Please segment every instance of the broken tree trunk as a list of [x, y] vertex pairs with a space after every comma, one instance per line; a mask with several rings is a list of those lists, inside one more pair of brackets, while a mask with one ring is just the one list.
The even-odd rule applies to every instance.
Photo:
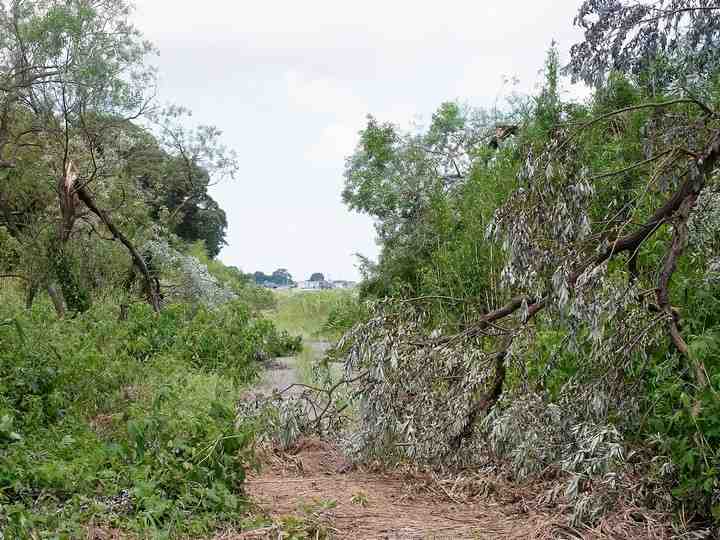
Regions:
[[84, 186], [81, 186], [76, 189], [77, 196], [87, 207], [87, 208], [99, 218], [113, 235], [117, 239], [124, 245], [132, 257], [134, 265], [137, 267], [145, 280], [149, 302], [152, 306], [155, 312], [159, 313], [161, 309], [160, 296], [157, 286], [150, 273], [146, 263], [135, 247], [130, 241], [114, 224], [106, 212], [99, 208], [90, 194]]

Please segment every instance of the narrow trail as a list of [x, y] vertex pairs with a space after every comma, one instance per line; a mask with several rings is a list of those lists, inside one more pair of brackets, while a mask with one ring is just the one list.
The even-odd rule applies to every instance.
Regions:
[[[457, 502], [442, 493], [418, 488], [423, 480], [398, 473], [349, 468], [345, 459], [333, 445], [317, 440], [303, 440], [292, 454], [274, 454], [267, 458], [260, 473], [248, 478], [246, 486], [249, 495], [276, 521], [292, 516], [315, 523], [327, 531], [331, 538], [376, 539], [402, 539], [441, 538], [454, 539], [477, 538], [529, 538], [543, 517], [530, 514], [515, 505], [492, 504], [487, 501], [477, 504]], [[265, 395], [301, 381], [297, 358], [279, 358], [270, 365], [255, 393]], [[279, 538], [267, 531], [245, 533], [237, 539]], [[310, 342], [315, 357], [321, 356], [329, 345], [325, 342]]]
[[[398, 473], [373, 471], [360, 469], [344, 473], [345, 460], [335, 448], [321, 441], [307, 440], [301, 443], [296, 454], [288, 456], [276, 456], [272, 463], [267, 464], [259, 476], [248, 479], [247, 488], [252, 498], [276, 520], [292, 515], [315, 521], [329, 532], [331, 538], [346, 539], [378, 539], [397, 540], [434, 538], [459, 539], [528, 539], [545, 523], [544, 516], [523, 512], [518, 505], [493, 505], [487, 502], [469, 504], [450, 502], [448, 497], [418, 489], [419, 478], [410, 478]], [[265, 537], [246, 535], [247, 539]]]
[[[260, 383], [254, 387], [252, 392], [256, 395], [268, 395], [277, 390], [283, 390], [294, 384], [303, 382], [300, 372], [300, 366], [298, 357], [282, 357], [274, 359], [269, 363]], [[305, 343], [311, 350], [313, 359], [320, 359], [331, 345], [325, 341], [310, 341]], [[293, 394], [293, 388], [289, 392]]]

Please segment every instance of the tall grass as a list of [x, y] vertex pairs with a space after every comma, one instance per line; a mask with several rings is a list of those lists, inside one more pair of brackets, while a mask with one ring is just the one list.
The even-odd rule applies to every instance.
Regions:
[[353, 320], [362, 308], [355, 291], [339, 290], [315, 291], [276, 291], [276, 308], [265, 315], [280, 329], [294, 335], [302, 335], [305, 345], [296, 357], [296, 367], [300, 381], [306, 384], [315, 384], [322, 380], [337, 380], [342, 376], [340, 366], [326, 363], [318, 341], [326, 341], [332, 343], [338, 340], [346, 328], [346, 321]]
[[290, 333], [302, 335], [305, 340], [332, 340], [338, 338], [337, 333], [327, 326], [327, 322], [331, 314], [342, 306], [354, 301], [357, 295], [353, 291], [341, 290], [313, 291], [280, 291], [276, 293], [277, 307], [266, 314], [277, 327]]

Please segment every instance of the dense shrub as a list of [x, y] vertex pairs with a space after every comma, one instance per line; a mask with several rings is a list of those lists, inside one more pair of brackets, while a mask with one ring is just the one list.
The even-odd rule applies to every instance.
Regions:
[[[482, 112], [445, 103], [438, 109], [427, 128], [406, 132], [370, 117], [352, 156], [346, 161], [344, 202], [374, 218], [381, 250], [377, 264], [365, 260], [361, 297], [375, 303], [370, 318], [366, 313], [341, 342], [349, 371], [366, 372], [370, 383], [360, 382], [360, 418], [350, 445], [365, 459], [400, 457], [431, 462], [492, 463], [516, 477], [552, 475], [565, 474], [578, 520], [590, 524], [620, 504], [645, 504], [662, 511], [674, 510], [694, 527], [720, 524], [720, 427], [718, 406], [720, 387], [720, 299], [718, 279], [720, 240], [720, 131], [712, 113], [720, 102], [716, 74], [656, 86], [639, 73], [605, 72], [586, 102], [567, 102], [563, 96], [559, 53], [553, 47], [548, 53], [543, 87], [531, 99], [513, 99], [506, 111]], [[632, 2], [615, 2], [612, 8], [588, 0], [579, 12], [589, 36], [612, 35], [622, 23], [624, 32], [643, 25]], [[595, 54], [620, 55], [623, 43], [609, 51], [577, 46], [576, 67]], [[332, 313], [330, 324], [346, 330], [343, 313]], [[693, 33], [695, 18], [676, 27]], [[701, 98], [687, 100], [687, 82]], [[615, 489], [625, 481], [638, 489]]]
[[48, 301], [37, 302], [31, 313], [20, 310], [20, 296], [6, 289], [0, 311], [0, 355], [0, 527], [8, 538], [80, 537], [82, 524], [93, 521], [156, 534], [203, 533], [222, 523], [233, 523], [242, 514], [244, 474], [252, 459], [253, 427], [235, 421], [235, 402], [241, 386], [253, 382], [261, 366], [257, 359], [298, 350], [299, 340], [278, 331], [270, 321], [252, 318], [249, 308], [237, 300], [214, 310], [171, 305], [156, 316], [147, 305], [133, 305], [127, 321], [117, 322], [117, 306], [112, 302], [96, 302], [89, 310], [70, 319], [58, 320]]

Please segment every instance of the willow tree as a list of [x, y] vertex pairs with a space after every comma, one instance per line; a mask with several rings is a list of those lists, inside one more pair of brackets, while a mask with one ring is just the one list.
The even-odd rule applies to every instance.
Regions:
[[[159, 310], [158, 293], [153, 287], [144, 261], [130, 241], [112, 221], [110, 215], [98, 205], [95, 193], [106, 191], [118, 174], [124, 150], [121, 134], [125, 123], [146, 113], [152, 96], [154, 72], [144, 61], [152, 49], [129, 21], [131, 10], [129, 2], [104, 0], [40, 1], [14, 0], [0, 10], [2, 72], [3, 90], [1, 107], [3, 121], [0, 131], [0, 147], [6, 167], [12, 167], [14, 158], [23, 146], [32, 145], [38, 148], [57, 196], [56, 238], [51, 249], [50, 260], [67, 302], [73, 310], [87, 309], [87, 296], [68, 268], [66, 246], [74, 233], [77, 220], [87, 211], [95, 215], [128, 250], [135, 264], [148, 280], [149, 301]], [[12, 121], [18, 117], [27, 118], [26, 123]]]
[[444, 240], [437, 223], [447, 220], [449, 229], [466, 226], [451, 216], [453, 209], [445, 208], [447, 201], [458, 200], [470, 181], [480, 154], [485, 160], [497, 157], [490, 145], [497, 146], [498, 139], [507, 139], [514, 130], [504, 115], [495, 115], [483, 110], [462, 107], [455, 103], [445, 103], [438, 108], [427, 128], [407, 132], [390, 123], [382, 123], [370, 116], [355, 151], [346, 162], [343, 200], [350, 209], [367, 214], [374, 219], [379, 242], [382, 247], [381, 259], [363, 288], [372, 295], [379, 296], [401, 292], [410, 296], [423, 294], [422, 266], [429, 262], [436, 248]]
[[[378, 305], [372, 317], [347, 335], [340, 345], [350, 374], [359, 374], [361, 421], [350, 446], [362, 457], [412, 457], [431, 462], [478, 464], [493, 458], [506, 459], [517, 476], [559, 469], [570, 475], [569, 490], [583, 519], [599, 514], [604, 498], [588, 502], [593, 487], [627, 494], [629, 485], [619, 490], [627, 436], [642, 432], [648, 419], [668, 432], [643, 441], [663, 459], [676, 459], [662, 470], [677, 472], [668, 482], [689, 511], [706, 517], [717, 511], [719, 431], [716, 426], [719, 336], [717, 270], [720, 247], [720, 95], [714, 38], [717, 20], [715, 3], [678, 1], [649, 4], [585, 1], [577, 20], [587, 28], [586, 40], [574, 48], [570, 71], [596, 85], [592, 102], [588, 106], [562, 102], [558, 89], [559, 62], [555, 53], [548, 58], [546, 87], [535, 100], [533, 113], [520, 127], [514, 148], [516, 176], [506, 178], [510, 194], [499, 204], [487, 229], [487, 248], [502, 257], [491, 304], [477, 310], [461, 327], [439, 324], [419, 299], [390, 299]], [[388, 161], [368, 175], [365, 185], [398, 188], [390, 172], [402, 169]], [[648, 85], [648, 69], [664, 67], [662, 84]], [[475, 167], [492, 166], [492, 161], [475, 160]], [[658, 373], [670, 372], [661, 383]]]

